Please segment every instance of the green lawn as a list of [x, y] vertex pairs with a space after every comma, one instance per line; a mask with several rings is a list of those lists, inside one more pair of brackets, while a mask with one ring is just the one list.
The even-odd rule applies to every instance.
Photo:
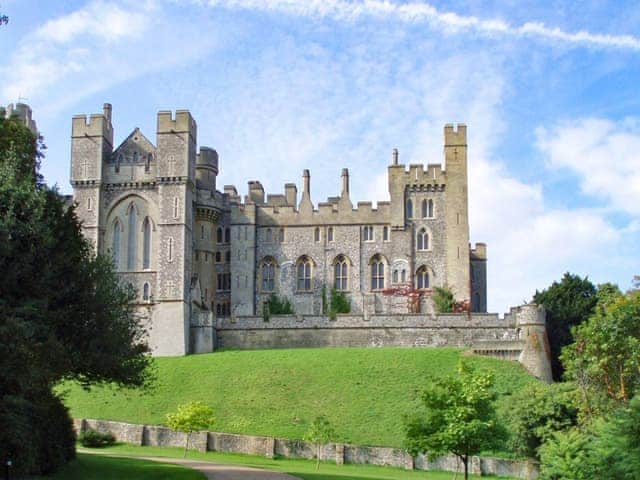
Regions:
[[[87, 392], [76, 385], [66, 384], [61, 388], [67, 391], [66, 402], [75, 418], [96, 418], [148, 424], [164, 424], [166, 412], [174, 411], [179, 404], [196, 399], [213, 406], [217, 420], [215, 431], [293, 438], [302, 438], [310, 422], [318, 415], [326, 415], [336, 430], [336, 441], [362, 445], [403, 446], [403, 416], [417, 409], [419, 395], [428, 375], [442, 375], [454, 372], [459, 358], [466, 355], [461, 349], [441, 348], [407, 349], [393, 348], [367, 349], [345, 348], [322, 349], [259, 350], [255, 351], [224, 351], [201, 355], [156, 359], [157, 383], [151, 391], [140, 392], [104, 387]], [[510, 394], [519, 390], [527, 383], [536, 381], [518, 363], [474, 356], [465, 356], [471, 364], [495, 372], [499, 405], [507, 405]]]
[[145, 460], [100, 456], [80, 453], [76, 459], [52, 477], [46, 477], [58, 480], [179, 480], [205, 480], [205, 475], [192, 469], [176, 465], [155, 462]]
[[[365, 480], [369, 479], [388, 480], [452, 480], [454, 472], [429, 472], [409, 471], [397, 468], [372, 466], [368, 465], [338, 465], [322, 462], [318, 471], [316, 473], [314, 461], [295, 459], [269, 459], [262, 457], [237, 454], [228, 454], [216, 452], [201, 453], [190, 450], [186, 458], [193, 460], [209, 461], [225, 464], [235, 464], [270, 470], [285, 472], [305, 480]], [[98, 450], [104, 453], [151, 457], [155, 456], [173, 458], [182, 458], [183, 450], [179, 448], [142, 447], [122, 444]], [[472, 475], [470, 478], [477, 479], [482, 477]], [[462, 478], [459, 473], [458, 478]]]

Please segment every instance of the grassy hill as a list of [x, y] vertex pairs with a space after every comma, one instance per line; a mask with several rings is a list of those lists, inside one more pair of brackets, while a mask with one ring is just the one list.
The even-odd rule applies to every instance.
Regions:
[[[447, 348], [404, 349], [394, 348], [366, 349], [344, 348], [241, 351], [222, 351], [209, 354], [172, 358], [156, 358], [157, 382], [151, 391], [120, 390], [110, 386], [97, 388], [87, 392], [76, 385], [67, 383], [60, 388], [66, 392], [66, 403], [74, 417], [105, 419], [148, 424], [164, 424], [166, 412], [174, 411], [179, 404], [194, 400], [202, 401], [214, 407], [217, 422], [214, 428], [219, 431], [293, 438], [302, 438], [310, 422], [318, 415], [327, 415], [338, 436], [337, 441], [364, 445], [403, 446], [403, 416], [419, 407], [419, 394], [429, 375], [444, 375], [454, 372], [459, 358], [466, 355], [463, 350]], [[518, 363], [468, 355], [467, 360], [474, 366], [495, 372], [499, 408], [507, 405], [509, 396], [534, 380]]]

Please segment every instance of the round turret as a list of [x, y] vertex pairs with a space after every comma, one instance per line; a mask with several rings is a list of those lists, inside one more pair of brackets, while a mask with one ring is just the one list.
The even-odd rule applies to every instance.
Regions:
[[219, 171], [218, 168], [218, 155], [216, 150], [206, 147], [201, 147], [196, 159], [196, 185], [198, 189], [207, 190], [211, 191], [213, 193], [216, 189], [216, 178]]

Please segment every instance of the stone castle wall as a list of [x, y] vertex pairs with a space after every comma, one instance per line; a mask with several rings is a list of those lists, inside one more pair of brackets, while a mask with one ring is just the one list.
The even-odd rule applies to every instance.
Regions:
[[[377, 446], [363, 446], [335, 443], [327, 443], [320, 448], [320, 459], [341, 464], [365, 464], [394, 467], [409, 470], [435, 470], [461, 472], [462, 466], [456, 456], [446, 455], [430, 461], [424, 454], [413, 457], [403, 449]], [[264, 456], [271, 459], [276, 455], [287, 458], [313, 459], [315, 455], [315, 446], [302, 440], [213, 432], [200, 432], [193, 434], [190, 442], [191, 448], [202, 452], [214, 451]], [[91, 429], [113, 433], [118, 441], [144, 446], [177, 447], [183, 448], [185, 444], [185, 434], [165, 427], [133, 424], [103, 420], [83, 419], [74, 419], [75, 432]], [[471, 457], [470, 462], [470, 474], [504, 476], [534, 480], [539, 476], [537, 466], [530, 462], [490, 457]]]

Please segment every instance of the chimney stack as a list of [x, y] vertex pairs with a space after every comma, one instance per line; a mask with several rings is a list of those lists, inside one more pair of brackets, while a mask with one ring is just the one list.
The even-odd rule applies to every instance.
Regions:
[[341, 177], [342, 188], [341, 192], [341, 196], [348, 196], [349, 194], [349, 173], [347, 168], [343, 168], [342, 170]]
[[112, 118], [112, 105], [109, 103], [105, 103], [103, 106], [103, 113], [106, 120], [110, 123]]
[[394, 148], [392, 154], [392, 164], [394, 165], [398, 165], [398, 149], [396, 148]]

